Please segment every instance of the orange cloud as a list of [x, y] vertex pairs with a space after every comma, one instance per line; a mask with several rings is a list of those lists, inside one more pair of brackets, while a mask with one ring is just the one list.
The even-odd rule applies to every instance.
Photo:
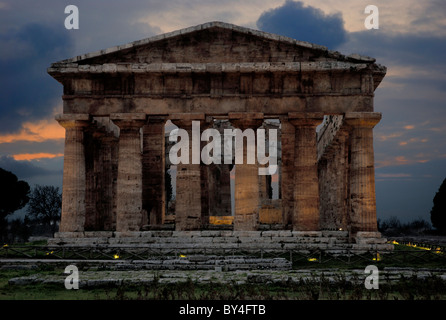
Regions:
[[0, 135], [0, 143], [8, 143], [20, 141], [41, 142], [48, 140], [52, 140], [63, 139], [65, 136], [65, 129], [59, 125], [56, 121], [52, 120], [42, 120], [36, 123], [29, 122], [23, 123], [20, 132], [13, 134]]
[[404, 129], [409, 130], [411, 130], [415, 128], [415, 126], [413, 125], [408, 125], [404, 126]]
[[28, 153], [23, 153], [25, 154], [17, 154], [12, 156], [14, 159], [18, 161], [23, 160], [36, 160], [46, 158], [50, 158], [48, 159], [59, 157], [61, 157], [65, 155], [62, 153], [55, 154], [47, 153], [36, 153], [32, 154]]
[[390, 139], [401, 137], [404, 134], [401, 132], [395, 132], [397, 133], [385, 134], [378, 134], [377, 133], [376, 138], [381, 141], [386, 141]]
[[399, 145], [402, 146], [407, 145], [409, 143], [414, 143], [419, 142], [424, 143], [428, 142], [428, 139], [424, 138], [425, 139], [416, 138], [412, 138], [407, 141], [403, 141], [399, 142]]

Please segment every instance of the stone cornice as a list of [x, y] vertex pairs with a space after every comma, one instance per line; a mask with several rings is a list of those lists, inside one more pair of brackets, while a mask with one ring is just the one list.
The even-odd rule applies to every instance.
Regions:
[[287, 62], [279, 63], [275, 62], [233, 63], [154, 63], [150, 64], [142, 63], [110, 63], [99, 65], [79, 65], [75, 63], [52, 67], [48, 69], [48, 73], [52, 75], [61, 74], [99, 74], [106, 73], [110, 74], [123, 73], [244, 73], [255, 72], [259, 73], [264, 72], [321, 72], [332, 71], [337, 72], [356, 71], [365, 70], [369, 65], [364, 63], [359, 64], [347, 62], [333, 61], [321, 61], [319, 62]]

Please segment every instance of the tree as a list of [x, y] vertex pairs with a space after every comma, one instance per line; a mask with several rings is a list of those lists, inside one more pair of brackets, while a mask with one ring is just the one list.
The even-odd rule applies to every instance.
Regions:
[[44, 186], [36, 185], [31, 194], [27, 209], [27, 214], [37, 222], [41, 223], [49, 227], [51, 232], [53, 235], [57, 230], [58, 223], [60, 220], [62, 200], [62, 196], [60, 192], [58, 187], [50, 186]]
[[19, 218], [13, 219], [9, 224], [9, 241], [10, 243], [14, 243], [17, 241], [22, 242], [26, 242], [28, 241], [31, 234], [31, 231], [30, 222], [29, 218], [25, 216], [23, 220]]
[[446, 233], [446, 179], [444, 179], [438, 191], [435, 195], [433, 201], [433, 206], [431, 212], [431, 220], [433, 227], [442, 233]]
[[6, 217], [10, 214], [22, 208], [27, 204], [29, 200], [29, 196], [30, 188], [28, 183], [24, 181], [18, 179], [16, 175], [9, 171], [0, 168], [0, 237], [3, 242], [6, 238], [7, 222]]

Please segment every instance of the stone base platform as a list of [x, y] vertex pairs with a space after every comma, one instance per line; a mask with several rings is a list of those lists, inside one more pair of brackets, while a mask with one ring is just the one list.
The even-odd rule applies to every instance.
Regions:
[[294, 250], [303, 252], [317, 250], [341, 254], [350, 251], [368, 251], [372, 250], [383, 252], [393, 250], [393, 245], [387, 244], [387, 240], [378, 232], [359, 232], [353, 237], [349, 237], [348, 231], [296, 231], [284, 230], [254, 231], [208, 230], [201, 231], [152, 231], [130, 232], [122, 233], [109, 231], [91, 232], [70, 232], [56, 233], [54, 238], [48, 240], [48, 245], [57, 247], [62, 246], [68, 246], [112, 248], [143, 248], [152, 249], [158, 252], [172, 253], [176, 251], [182, 253], [209, 254], [216, 253], [220, 254], [226, 250], [251, 251], [260, 250], [265, 252], [284, 251]]
[[38, 270], [42, 265], [63, 268], [70, 264], [79, 266], [84, 270], [110, 270], [114, 271], [121, 270], [205, 270], [224, 271], [247, 270], [290, 270], [293, 264], [288, 260], [284, 258], [258, 258], [250, 256], [226, 256], [204, 255], [188, 255], [179, 257], [171, 256], [162, 257], [140, 260], [111, 260], [91, 259], [87, 260], [71, 259], [6, 259], [0, 260], [0, 270]]

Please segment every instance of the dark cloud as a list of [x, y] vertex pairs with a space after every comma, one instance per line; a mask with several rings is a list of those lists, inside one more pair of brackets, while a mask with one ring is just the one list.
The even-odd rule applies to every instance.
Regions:
[[369, 30], [349, 33], [346, 41], [339, 49], [343, 51], [347, 50], [351, 52], [372, 56], [377, 59], [379, 63], [394, 65], [415, 65], [427, 67], [431, 67], [437, 65], [444, 65], [444, 53], [446, 50], [446, 40], [444, 36], [437, 35], [430, 33], [404, 33], [406, 34], [388, 32], [389, 30], [380, 29], [378, 30]]
[[265, 12], [261, 15], [257, 22], [257, 27], [261, 30], [286, 36], [299, 40], [327, 46], [330, 49], [334, 49], [346, 40], [346, 32], [341, 14], [335, 14], [327, 15], [320, 9], [309, 6], [305, 7], [302, 2], [286, 1], [282, 6]]
[[[0, 168], [13, 172], [19, 179], [23, 179], [28, 180], [36, 177], [47, 176], [53, 176], [51, 175], [62, 176], [62, 169], [59, 163], [63, 163], [63, 160], [59, 159], [49, 159], [37, 161], [17, 161], [13, 158], [9, 156], [0, 156]], [[36, 165], [37, 162], [40, 165]], [[54, 169], [58, 167], [61, 168]]]
[[18, 131], [21, 127], [21, 123], [43, 118], [52, 114], [56, 99], [61, 96], [62, 91], [60, 86], [45, 72], [51, 62], [59, 60], [72, 54], [72, 40], [62, 29], [51, 27], [41, 24], [28, 24], [17, 30], [11, 30], [0, 35], [0, 44], [2, 55], [0, 59], [0, 70], [2, 70], [0, 78], [0, 133], [9, 133]]
[[159, 28], [140, 21], [148, 12], [153, 12], [160, 4], [155, 1], [142, 1], [136, 0], [124, 1], [101, 1], [95, 2], [83, 0], [70, 1], [70, 4], [77, 6], [79, 10], [79, 29], [74, 31], [70, 31], [76, 42], [76, 55], [99, 50], [147, 38], [162, 33]]

